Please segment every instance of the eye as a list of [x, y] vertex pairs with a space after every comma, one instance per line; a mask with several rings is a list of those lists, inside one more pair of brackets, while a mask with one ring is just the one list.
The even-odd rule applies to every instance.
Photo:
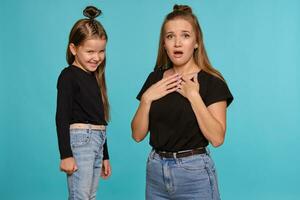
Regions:
[[166, 36], [167, 39], [172, 39], [173, 37], [173, 35], [171, 34], [169, 34], [167, 35]]
[[95, 51], [91, 50], [87, 50], [87, 53], [93, 53]]
[[190, 36], [190, 35], [186, 33], [184, 34], [183, 35], [184, 38], [189, 38]]

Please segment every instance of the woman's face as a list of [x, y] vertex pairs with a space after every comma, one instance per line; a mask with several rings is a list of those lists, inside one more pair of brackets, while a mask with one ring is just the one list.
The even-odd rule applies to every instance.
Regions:
[[168, 56], [172, 62], [174, 66], [182, 66], [192, 61], [194, 61], [193, 54], [194, 50], [199, 47], [196, 41], [196, 36], [192, 26], [188, 21], [184, 19], [179, 18], [177, 19], [171, 20], [166, 23], [164, 29], [164, 46]]

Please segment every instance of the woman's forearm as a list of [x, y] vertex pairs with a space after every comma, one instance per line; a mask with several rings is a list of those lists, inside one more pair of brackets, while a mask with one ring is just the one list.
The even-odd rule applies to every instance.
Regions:
[[194, 94], [193, 96], [189, 98], [191, 105], [197, 119], [197, 121], [201, 130], [203, 134], [210, 143], [215, 147], [217, 147], [223, 144], [225, 136], [226, 124], [226, 102], [221, 102], [217, 104], [214, 108], [214, 112], [215, 116], [212, 114], [206, 106], [201, 98], [200, 94]]
[[148, 132], [149, 128], [148, 126], [149, 124], [149, 113], [151, 105], [151, 102], [147, 101], [142, 98], [140, 102], [139, 106], [131, 123], [132, 134], [132, 138], [137, 142], [139, 142], [143, 140], [146, 136]]

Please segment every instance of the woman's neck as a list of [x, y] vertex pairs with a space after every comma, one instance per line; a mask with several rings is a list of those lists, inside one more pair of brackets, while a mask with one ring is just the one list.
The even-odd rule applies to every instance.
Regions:
[[201, 70], [196, 64], [193, 60], [192, 62], [189, 62], [183, 65], [177, 66], [179, 65], [173, 65], [174, 74], [175, 73], [177, 73], [183, 75], [199, 72]]

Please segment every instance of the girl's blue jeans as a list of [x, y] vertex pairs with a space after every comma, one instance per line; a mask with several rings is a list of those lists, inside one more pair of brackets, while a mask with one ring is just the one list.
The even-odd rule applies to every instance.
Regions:
[[102, 166], [103, 152], [103, 145], [105, 141], [106, 137], [106, 132], [101, 130], [83, 129], [70, 129], [70, 140], [73, 156], [77, 164], [78, 170], [71, 175], [67, 175], [68, 188], [69, 194], [69, 200], [92, 200], [96, 199], [96, 193], [97, 189]]
[[189, 156], [181, 158], [166, 158], [160, 157], [153, 149], [149, 155], [147, 163], [146, 182], [146, 200], [220, 200], [215, 166], [213, 161], [208, 153]]

